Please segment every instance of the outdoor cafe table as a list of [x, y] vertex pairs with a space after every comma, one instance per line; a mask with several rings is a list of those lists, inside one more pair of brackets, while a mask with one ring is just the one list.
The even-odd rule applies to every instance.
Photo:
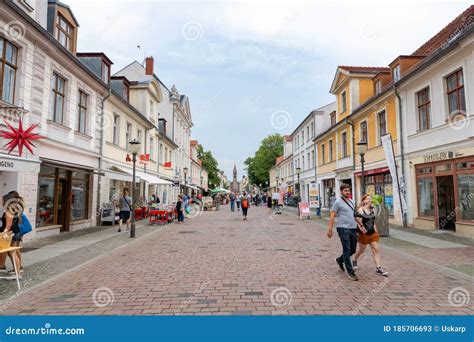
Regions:
[[[17, 268], [16, 262], [14, 256], [13, 259], [13, 264], [15, 272], [18, 290], [20, 291], [21, 289], [19, 278], [18, 273], [19, 275], [19, 271]], [[0, 249], [0, 253], [7, 253], [11, 251], [15, 251], [20, 249], [23, 247], [7, 247], [9, 248]], [[0, 279], [7, 279], [7, 277], [0, 277]]]

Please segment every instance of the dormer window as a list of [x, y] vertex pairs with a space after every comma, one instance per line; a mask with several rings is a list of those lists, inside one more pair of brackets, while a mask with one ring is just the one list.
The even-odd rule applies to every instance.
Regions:
[[343, 91], [341, 94], [341, 113], [345, 112], [347, 110], [347, 106], [346, 91]]
[[102, 69], [101, 78], [103, 82], [108, 84], [109, 80], [109, 65], [103, 61], [102, 62]]
[[381, 93], [382, 89], [382, 82], [383, 81], [379, 80], [377, 82], [376, 80], [375, 87], [375, 94], [377, 95]]
[[71, 24], [60, 14], [57, 15], [56, 32], [56, 38], [60, 43], [62, 45], [67, 49], [71, 51], [72, 51], [72, 46], [73, 28]]
[[394, 82], [398, 82], [396, 81], [400, 80], [401, 76], [400, 71], [400, 65], [396, 65], [392, 70], [392, 78]]
[[331, 126], [332, 126], [336, 124], [336, 112], [334, 111], [330, 113]]

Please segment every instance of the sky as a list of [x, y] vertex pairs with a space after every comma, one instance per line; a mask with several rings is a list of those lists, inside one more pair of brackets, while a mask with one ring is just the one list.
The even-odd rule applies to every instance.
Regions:
[[236, 163], [240, 180], [244, 172], [246, 157], [253, 156], [263, 138], [272, 133], [290, 134], [312, 110], [334, 101], [329, 89], [338, 65], [387, 66], [399, 55], [410, 54], [471, 5], [469, 1], [421, 1], [373, 2], [255, 0], [251, 1], [187, 1], [63, 0], [73, 11], [79, 23], [78, 52], [104, 52], [114, 63], [112, 71], [116, 72], [134, 60], [142, 62], [145, 56], [154, 56], [156, 74], [170, 88], [174, 83], [179, 92], [189, 97], [193, 121], [192, 138], [197, 140], [217, 158], [220, 167], [230, 179]]

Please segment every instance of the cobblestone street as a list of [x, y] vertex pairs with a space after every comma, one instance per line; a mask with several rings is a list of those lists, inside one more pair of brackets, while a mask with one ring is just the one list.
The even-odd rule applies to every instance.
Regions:
[[294, 214], [285, 212], [281, 215], [270, 215], [265, 207], [250, 207], [248, 222], [244, 222], [240, 212], [230, 212], [228, 206], [223, 206], [220, 211], [203, 213], [181, 225], [171, 224], [141, 237], [139, 229], [136, 240], [110, 251], [83, 265], [28, 289], [4, 304], [4, 314], [86, 315], [147, 314], [177, 315], [283, 315], [420, 314], [474, 314], [468, 295], [474, 291], [472, 277], [444, 266], [473, 259], [474, 248], [469, 246], [458, 248], [439, 248], [428, 254], [431, 260], [421, 259], [419, 250], [428, 248], [419, 246], [409, 250], [386, 244], [383, 239], [381, 249], [383, 264], [390, 273], [388, 278], [376, 276], [370, 252], [360, 261], [359, 282], [350, 281], [339, 269], [334, 260], [340, 253], [341, 247], [337, 236], [327, 240], [325, 227], [313, 221], [300, 221]]

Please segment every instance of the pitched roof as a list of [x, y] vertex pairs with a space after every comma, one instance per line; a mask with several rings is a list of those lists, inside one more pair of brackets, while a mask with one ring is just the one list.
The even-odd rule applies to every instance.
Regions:
[[389, 71], [391, 70], [387, 67], [378, 67], [360, 66], [338, 66], [338, 68], [345, 70], [349, 72], [364, 73], [377, 73]]
[[288, 143], [288, 141], [292, 141], [292, 139], [291, 135], [285, 135], [284, 137], [286, 142], [287, 141]]
[[196, 140], [190, 140], [190, 146], [193, 146], [198, 145], [198, 141]]
[[428, 55], [433, 53], [446, 44], [450, 40], [454, 38], [464, 30], [468, 28], [469, 26], [474, 24], [474, 5], [472, 5], [462, 13], [447, 25], [440, 31], [434, 36], [417, 49], [412, 55]]
[[278, 165], [285, 159], [284, 156], [280, 156], [278, 157], [277, 157], [275, 161], [275, 165]]

